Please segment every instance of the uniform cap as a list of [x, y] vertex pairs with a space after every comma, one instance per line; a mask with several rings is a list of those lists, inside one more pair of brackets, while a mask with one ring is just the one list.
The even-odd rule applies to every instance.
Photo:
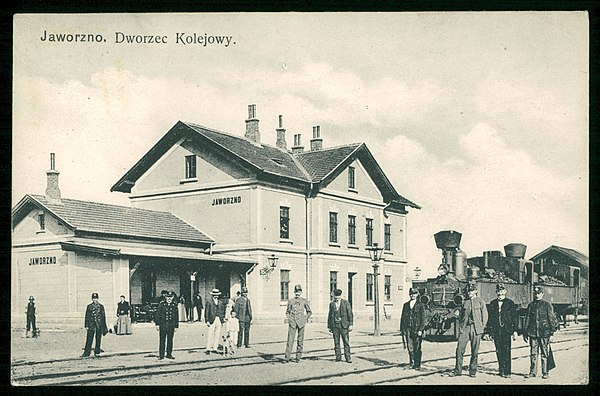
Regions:
[[217, 290], [216, 288], [212, 290], [210, 294], [213, 296], [220, 296], [221, 294], [221, 293], [218, 288]]
[[242, 287], [241, 289], [241, 293], [248, 293], [248, 291], [247, 287]]
[[468, 291], [476, 291], [477, 289], [477, 284], [473, 283], [471, 283], [467, 285], [465, 289]]
[[34, 299], [33, 295], [32, 297], [31, 295], [29, 298], [30, 301], [33, 301]]
[[505, 290], [506, 290], [505, 286], [501, 283], [500, 283], [496, 285], [496, 291]]
[[174, 297], [174, 292], [170, 291], [168, 291], [165, 293], [165, 297]]
[[337, 289], [334, 291], [334, 295], [337, 296], [341, 296], [343, 292], [342, 291], [341, 289]]
[[415, 288], [410, 288], [409, 291], [409, 295], [419, 294], [419, 291]]
[[534, 293], [543, 293], [543, 288], [540, 286], [535, 286], [534, 289]]
[[92, 299], [97, 298], [95, 299], [99, 298], [98, 293], [94, 292], [91, 297]]
[[302, 291], [302, 288], [300, 284], [298, 284], [294, 286], [294, 292]]

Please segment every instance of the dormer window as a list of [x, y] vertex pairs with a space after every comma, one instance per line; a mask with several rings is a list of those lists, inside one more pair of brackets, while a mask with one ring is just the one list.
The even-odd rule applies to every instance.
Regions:
[[279, 166], [284, 167], [285, 167], [284, 161], [282, 159], [274, 158], [270, 158], [270, 160]]
[[194, 179], [197, 177], [196, 170], [196, 155], [188, 155], [190, 156], [185, 156], [185, 179]]
[[348, 189], [350, 190], [354, 190], [356, 189], [355, 184], [355, 168], [351, 166], [349, 167], [348, 168]]
[[45, 229], [45, 214], [43, 213], [39, 213], [38, 216], [39, 229], [40, 231], [44, 231]]

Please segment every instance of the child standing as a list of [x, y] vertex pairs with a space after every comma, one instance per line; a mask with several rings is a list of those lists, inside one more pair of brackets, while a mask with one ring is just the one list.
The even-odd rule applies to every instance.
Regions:
[[235, 354], [236, 349], [236, 345], [239, 329], [239, 321], [237, 317], [235, 311], [231, 311], [229, 319], [226, 322], [226, 341], [224, 344], [224, 353], [227, 347], [228, 351], [229, 349], [229, 354]]

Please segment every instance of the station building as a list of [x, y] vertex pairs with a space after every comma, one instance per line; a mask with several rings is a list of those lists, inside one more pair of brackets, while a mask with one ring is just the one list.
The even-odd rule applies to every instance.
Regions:
[[190, 296], [198, 291], [207, 299], [212, 288], [219, 288], [225, 297], [232, 297], [244, 286], [248, 287], [256, 323], [284, 323], [287, 299], [293, 296], [293, 286], [300, 283], [312, 305], [314, 321], [325, 321], [333, 288], [340, 288], [351, 303], [357, 320], [372, 320], [375, 288], [372, 264], [367, 248], [377, 243], [384, 248], [380, 264], [379, 293], [382, 317], [398, 319], [405, 296], [408, 209], [420, 207], [397, 192], [363, 142], [324, 149], [319, 125], [314, 127], [309, 150], [304, 150], [300, 135], [294, 135], [294, 145], [288, 149], [281, 115], [275, 145], [262, 143], [255, 106], [250, 105], [244, 138], [188, 122], [178, 122], [129, 170], [112, 186], [111, 191], [129, 194], [132, 208], [60, 198], [57, 173], [52, 162], [45, 196], [27, 195], [13, 208], [12, 311], [13, 321], [22, 321], [27, 298], [33, 294], [38, 304], [39, 321], [80, 324], [92, 292], [97, 291], [109, 313], [123, 293], [136, 308], [157, 299], [161, 290], [172, 290], [179, 295]]

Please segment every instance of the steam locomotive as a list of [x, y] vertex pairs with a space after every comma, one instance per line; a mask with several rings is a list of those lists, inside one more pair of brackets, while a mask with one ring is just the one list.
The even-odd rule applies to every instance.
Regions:
[[517, 332], [522, 334], [527, 305], [533, 300], [533, 286], [538, 285], [544, 286], [544, 299], [550, 302], [559, 316], [576, 311], [580, 303], [579, 268], [555, 264], [551, 266], [536, 267], [532, 261], [524, 259], [527, 246], [520, 243], [511, 243], [504, 246], [505, 256], [499, 251], [483, 251], [483, 256], [468, 258], [460, 248], [461, 233], [451, 230], [437, 232], [434, 236], [437, 248], [442, 250], [442, 263], [438, 268], [438, 277], [422, 280], [413, 280], [413, 287], [420, 291], [420, 301], [426, 306], [427, 322], [425, 336], [438, 336], [456, 340], [458, 336], [458, 329], [455, 311], [460, 308], [465, 298], [464, 290], [469, 282], [474, 282], [478, 285], [479, 296], [488, 304], [497, 297], [495, 289], [497, 283], [503, 283], [507, 291], [507, 297], [513, 300], [518, 307], [519, 320]]

